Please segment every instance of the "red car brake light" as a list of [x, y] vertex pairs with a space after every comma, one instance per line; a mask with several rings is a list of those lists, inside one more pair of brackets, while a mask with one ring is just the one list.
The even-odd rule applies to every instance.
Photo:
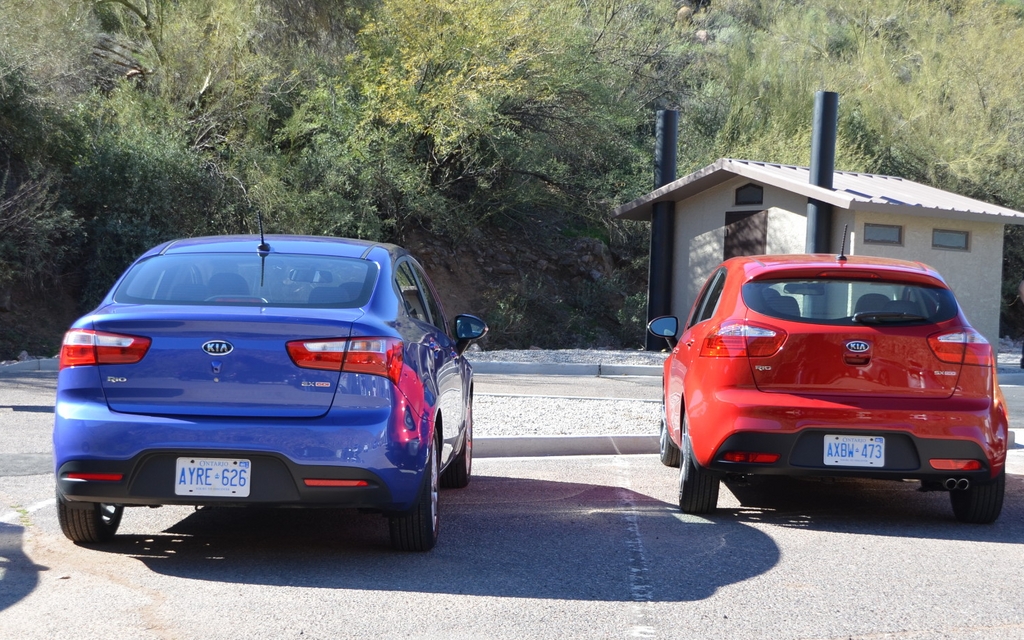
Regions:
[[782, 346], [789, 335], [783, 330], [775, 327], [747, 322], [726, 321], [711, 331], [704, 340], [700, 353], [701, 357], [767, 357], [775, 354]]
[[772, 464], [779, 460], [781, 454], [775, 453], [754, 452], [732, 451], [728, 451], [722, 457], [725, 461], [739, 463]]
[[381, 337], [300, 341], [293, 341], [286, 344], [287, 351], [295, 364], [302, 368], [370, 374], [383, 376], [398, 384], [403, 364], [403, 343], [400, 339]]
[[930, 465], [937, 470], [960, 471], [973, 471], [983, 469], [983, 465], [979, 460], [969, 459], [930, 459]]
[[103, 364], [133, 364], [142, 360], [151, 345], [150, 338], [80, 329], [74, 329], [65, 333], [60, 356], [59, 368], [63, 369], [68, 367]]
[[938, 359], [947, 363], [992, 366], [994, 362], [993, 354], [991, 346], [985, 338], [974, 329], [968, 327], [963, 329], [934, 334], [928, 337], [929, 346]]

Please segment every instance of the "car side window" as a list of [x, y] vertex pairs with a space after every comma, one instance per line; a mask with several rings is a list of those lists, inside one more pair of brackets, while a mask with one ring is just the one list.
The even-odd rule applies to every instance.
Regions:
[[413, 265], [413, 270], [419, 283], [419, 288], [431, 319], [430, 322], [447, 334], [446, 321], [440, 302], [437, 298], [424, 272], [417, 266]]
[[395, 280], [405, 307], [406, 311], [411, 317], [427, 322], [431, 322], [420, 294], [419, 288], [409, 262], [401, 262], [398, 266], [395, 273]]
[[710, 318], [713, 314], [723, 291], [726, 277], [726, 273], [725, 269], [720, 269], [708, 279], [708, 283], [699, 302], [694, 308], [694, 312], [686, 328]]

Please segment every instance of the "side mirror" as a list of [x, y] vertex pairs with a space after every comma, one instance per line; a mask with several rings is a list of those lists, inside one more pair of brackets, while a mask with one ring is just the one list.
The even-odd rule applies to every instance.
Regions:
[[663, 338], [668, 342], [670, 348], [674, 348], [677, 342], [676, 337], [678, 330], [678, 319], [674, 316], [662, 316], [652, 320], [648, 325], [648, 332], [655, 336]]
[[455, 336], [457, 340], [456, 347], [457, 354], [461, 355], [472, 342], [483, 337], [488, 332], [488, 327], [485, 322], [476, 316], [466, 314], [462, 314], [455, 317]]

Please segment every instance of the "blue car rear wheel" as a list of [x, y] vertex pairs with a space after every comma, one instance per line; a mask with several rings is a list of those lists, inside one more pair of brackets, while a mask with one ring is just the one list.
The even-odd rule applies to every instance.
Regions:
[[89, 503], [86, 508], [72, 508], [58, 491], [56, 498], [59, 522], [63, 533], [69, 539], [77, 543], [100, 543], [109, 542], [114, 536], [120, 524], [124, 507], [120, 505], [97, 503]]
[[438, 537], [439, 525], [438, 499], [439, 493], [439, 462], [437, 454], [437, 444], [435, 440], [431, 445], [427, 455], [427, 465], [424, 471], [424, 477], [417, 503], [407, 512], [389, 517], [390, 540], [394, 550], [424, 552], [434, 548]]

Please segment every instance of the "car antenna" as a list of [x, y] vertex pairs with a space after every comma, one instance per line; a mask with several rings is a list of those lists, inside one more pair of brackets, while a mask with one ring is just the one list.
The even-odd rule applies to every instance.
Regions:
[[265, 241], [262, 217], [261, 211], [257, 208], [257, 214], [260, 237], [260, 243], [257, 248], [258, 253], [261, 259], [261, 275], [260, 288], [262, 289], [264, 285], [265, 265], [265, 260], [270, 251], [270, 247]]
[[841, 246], [839, 254], [836, 258], [837, 262], [843, 262], [847, 261], [847, 257], [844, 255], [846, 238], [848, 229], [848, 224], [844, 226], [844, 230], [843, 232]]
[[259, 253], [266, 253], [270, 251], [270, 246], [265, 242], [263, 224], [261, 211], [257, 208], [257, 214], [260, 237], [260, 243], [257, 248]]

